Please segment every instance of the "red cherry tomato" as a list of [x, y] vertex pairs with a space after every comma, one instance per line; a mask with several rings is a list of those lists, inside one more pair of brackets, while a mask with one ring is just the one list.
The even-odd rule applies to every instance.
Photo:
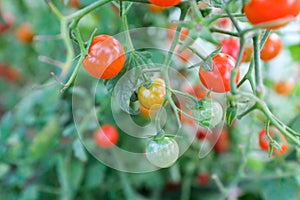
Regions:
[[24, 23], [22, 24], [18, 27], [16, 28], [15, 33], [15, 38], [22, 43], [27, 44], [32, 42], [33, 40], [34, 34], [31, 28], [28, 23]]
[[87, 57], [83, 61], [83, 66], [86, 71], [92, 76], [101, 79], [106, 79], [111, 78], [117, 75], [121, 70], [125, 62], [125, 55], [123, 47], [120, 42], [113, 37], [108, 35], [97, 35], [93, 40], [89, 48]]
[[[272, 138], [278, 142], [281, 148], [282, 149], [277, 149], [277, 148], [273, 146], [273, 156], [279, 156], [284, 154], [287, 152], [288, 148], [286, 144], [286, 137], [285, 139], [284, 135], [280, 134], [275, 128], [271, 127], [270, 126], [269, 133], [269, 134]], [[264, 151], [269, 151], [269, 144], [270, 142], [267, 136], [266, 131], [267, 130], [263, 129], [259, 132], [259, 144], [260, 148]]]
[[203, 186], [207, 185], [209, 182], [210, 178], [209, 173], [205, 172], [201, 172], [197, 175], [196, 180], [198, 185]]
[[[218, 93], [227, 92], [230, 90], [230, 77], [231, 71], [234, 67], [235, 63], [235, 59], [230, 56], [230, 55], [222, 53], [219, 53], [219, 54], [212, 58], [213, 65], [211, 71], [208, 71], [204, 70], [200, 65], [199, 73], [199, 77], [202, 83], [206, 88]], [[240, 70], [238, 68], [237, 73], [235, 78], [235, 82], [237, 85], [239, 78], [240, 74]]]
[[[223, 53], [227, 54], [231, 56], [235, 59], [237, 59], [240, 46], [239, 40], [232, 38], [227, 38], [220, 41], [221, 45], [216, 47], [218, 48], [222, 47], [221, 53]], [[244, 62], [246, 57], [246, 52], [247, 54], [245, 47], [242, 53], [241, 63], [242, 62]]]
[[196, 135], [197, 139], [200, 140], [204, 140], [206, 137], [208, 133], [208, 129], [198, 128]]
[[117, 143], [118, 139], [118, 133], [114, 126], [110, 125], [104, 125], [101, 127], [95, 132], [94, 137], [94, 141], [98, 147], [103, 148], [110, 148], [114, 146]]
[[149, 2], [155, 5], [162, 7], [169, 7], [174, 6], [180, 3], [181, 0], [149, 0]]
[[223, 153], [229, 150], [230, 144], [230, 142], [227, 130], [223, 129], [218, 137], [217, 141], [213, 147], [214, 151], [217, 153]]
[[268, 61], [276, 57], [280, 52], [282, 48], [282, 42], [280, 36], [275, 33], [271, 33], [267, 39], [261, 50], [260, 54], [260, 58], [264, 61]]
[[[300, 0], [275, 0], [277, 1], [271, 0], [250, 0], [249, 2], [244, 5], [244, 11], [247, 18], [251, 24], [256, 25], [262, 23], [270, 22], [276, 20], [292, 18], [296, 17], [300, 11]], [[277, 25], [266, 27], [268, 29], [276, 29], [281, 27], [287, 24], [287, 22], [284, 22]]]

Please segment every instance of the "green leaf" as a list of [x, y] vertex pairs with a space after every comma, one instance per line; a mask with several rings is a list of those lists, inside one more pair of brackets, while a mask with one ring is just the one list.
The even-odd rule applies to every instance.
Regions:
[[85, 187], [90, 188], [94, 188], [99, 187], [104, 180], [105, 175], [105, 171], [106, 167], [105, 166], [98, 163], [92, 165], [87, 168], [87, 175], [85, 177]]
[[122, 76], [115, 86], [113, 93], [113, 97], [119, 105], [123, 111], [127, 112], [127, 113], [131, 114], [135, 113], [134, 111], [130, 106], [130, 101], [131, 97], [135, 90], [137, 90], [140, 85], [141, 85], [141, 81], [139, 81], [139, 78], [141, 74], [141, 70], [138, 68], [134, 68]]
[[299, 58], [300, 52], [300, 44], [294, 44], [296, 45], [292, 45], [287, 48], [289, 49], [292, 59], [296, 62], [300, 62], [300, 56]]
[[227, 108], [226, 113], [226, 123], [229, 125], [231, 125], [234, 120], [235, 119], [237, 115], [238, 107], [235, 105], [231, 105], [229, 106], [231, 107]]
[[87, 160], [87, 156], [84, 148], [80, 140], [78, 139], [76, 139], [73, 143], [73, 149], [75, 157], [77, 158], [82, 162], [86, 162]]
[[45, 156], [45, 155], [51, 148], [54, 144], [54, 142], [57, 136], [60, 132], [59, 122], [58, 121], [58, 117], [54, 116], [43, 128], [35, 137], [32, 142], [30, 146], [29, 145], [28, 153], [31, 160], [37, 160]]
[[209, 29], [209, 27], [202, 26], [202, 28], [200, 32], [200, 37], [209, 42], [215, 45], [218, 45], [219, 43], [213, 36], [213, 35]]
[[298, 186], [296, 180], [293, 178], [287, 178], [285, 179], [278, 179], [266, 181], [264, 181], [263, 194], [264, 199], [280, 200], [287, 199], [298, 199], [297, 196]]
[[20, 200], [34, 200], [38, 199], [38, 193], [39, 195], [38, 190], [36, 186], [30, 186], [26, 188], [22, 193]]
[[0, 163], [0, 178], [1, 178], [6, 175], [6, 174], [9, 170], [9, 165], [4, 163]]

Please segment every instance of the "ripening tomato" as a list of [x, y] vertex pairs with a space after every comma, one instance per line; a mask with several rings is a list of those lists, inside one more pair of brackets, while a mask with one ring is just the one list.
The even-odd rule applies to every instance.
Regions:
[[149, 117], [154, 114], [155, 114], [155, 112], [159, 109], [159, 105], [157, 108], [154, 106], [150, 109], [146, 109], [145, 107], [140, 104], [139, 105], [140, 114], [145, 117]]
[[268, 61], [276, 57], [280, 52], [282, 48], [282, 42], [280, 36], [275, 33], [271, 33], [267, 39], [261, 50], [260, 54], [260, 58], [264, 61]]
[[108, 35], [99, 35], [94, 37], [88, 51], [88, 54], [82, 63], [85, 70], [92, 76], [96, 78], [102, 79], [106, 79], [111, 78], [117, 75], [121, 70], [124, 65], [125, 61], [125, 55], [123, 47], [119, 41], [113, 37]]
[[229, 136], [228, 135], [228, 131], [225, 129], [223, 129], [218, 137], [216, 142], [213, 147], [214, 151], [218, 153], [223, 153], [229, 150], [230, 144]]
[[118, 133], [115, 127], [111, 125], [105, 124], [107, 125], [104, 125], [97, 130], [94, 135], [94, 141], [98, 147], [103, 148], [110, 148], [114, 146], [117, 143], [118, 139]]
[[162, 7], [169, 7], [174, 6], [180, 3], [181, 0], [149, 0], [149, 2], [155, 5]]
[[[234, 68], [235, 64], [235, 59], [230, 56], [230, 55], [222, 53], [219, 53], [219, 54], [212, 58], [213, 65], [211, 71], [204, 70], [202, 66], [200, 66], [199, 73], [199, 77], [203, 85], [208, 89], [219, 93], [228, 92], [230, 89], [230, 78], [231, 70]], [[240, 73], [240, 69], [238, 68], [235, 78], [235, 83], [237, 84], [239, 79]]]
[[22, 43], [27, 44], [32, 42], [33, 40], [34, 34], [29, 24], [25, 23], [22, 24], [18, 27], [16, 29], [14, 33], [15, 34], [15, 38]]
[[161, 13], [164, 9], [165, 8], [152, 4], [147, 4], [147, 7], [150, 12], [154, 14], [156, 14]]
[[[79, 8], [80, 4], [80, 0], [69, 0], [68, 2], [68, 6], [75, 8]], [[61, 0], [61, 2], [64, 2], [64, 0]]]
[[159, 78], [152, 78], [152, 82], [150, 87], [148, 88], [145, 86], [141, 86], [138, 90], [138, 99], [140, 103], [143, 107], [147, 109], [151, 109], [154, 107], [160, 107], [164, 100], [166, 93], [165, 83], [163, 79]]
[[146, 157], [149, 161], [151, 163], [156, 166], [161, 168], [165, 168], [170, 166], [175, 163], [178, 158], [179, 154], [179, 148], [177, 142], [172, 138], [164, 136], [161, 136], [163, 137], [157, 139], [155, 138], [151, 140], [147, 143], [146, 150]]
[[[277, 1], [269, 0], [250, 0], [249, 2], [244, 5], [244, 11], [247, 18], [251, 24], [256, 25], [263, 23], [271, 22], [277, 20], [282, 20], [296, 17], [300, 11], [300, 0], [275, 0]], [[276, 29], [281, 27], [287, 24], [289, 22], [283, 22], [278, 24], [266, 27], [268, 29]]]
[[[223, 53], [227, 54], [231, 56], [236, 60], [238, 56], [240, 45], [239, 41], [238, 39], [230, 38], [225, 38], [227, 39], [222, 39], [220, 42], [221, 45], [216, 47], [218, 48], [222, 47], [221, 53]], [[246, 53], [247, 53], [245, 48], [244, 47], [242, 54], [241, 62], [245, 62], [244, 61], [246, 57]]]
[[290, 95], [294, 88], [294, 84], [293, 82], [285, 81], [279, 81], [275, 83], [273, 87], [275, 92], [279, 95], [286, 96]]
[[0, 77], [2, 77], [8, 81], [13, 82], [15, 82], [19, 80], [20, 79], [20, 75], [19, 71], [16, 70], [12, 68], [6, 64], [4, 64], [0, 63]]
[[[269, 130], [269, 134], [273, 139], [279, 143], [280, 147], [280, 149], [277, 149], [277, 148], [273, 146], [273, 156], [279, 156], [284, 154], [287, 152], [288, 148], [286, 144], [286, 140], [285, 136], [279, 133], [278, 130], [272, 127], [270, 127]], [[263, 127], [259, 133], [259, 144], [260, 148], [264, 151], [269, 151], [269, 146], [270, 142], [267, 136], [266, 131]]]

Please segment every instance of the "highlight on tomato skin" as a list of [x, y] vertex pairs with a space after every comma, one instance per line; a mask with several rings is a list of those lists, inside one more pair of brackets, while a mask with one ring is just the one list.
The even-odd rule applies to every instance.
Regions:
[[182, 1], [180, 0], [149, 0], [149, 2], [155, 5], [162, 7], [171, 7], [176, 5], [180, 3]]
[[97, 146], [104, 149], [110, 148], [114, 146], [117, 143], [118, 139], [118, 133], [115, 127], [111, 125], [107, 124], [105, 124], [97, 130], [94, 134], [94, 141]]
[[277, 29], [282, 27], [288, 24], [289, 21], [296, 18], [300, 11], [300, 0], [278, 0], [275, 2], [271, 0], [250, 0], [249, 2], [244, 5], [243, 9], [246, 17], [251, 24], [256, 25], [269, 22], [274, 22], [277, 20], [281, 20], [282, 22], [278, 21], [278, 24], [267, 26], [266, 29]]
[[99, 35], [94, 37], [92, 42], [89, 47], [88, 54], [85, 58], [82, 63], [85, 70], [92, 76], [96, 78], [103, 79], [107, 79], [111, 78], [115, 76], [120, 72], [124, 65], [126, 59], [124, 49], [122, 45], [118, 40], [111, 36], [107, 35]]
[[269, 61], [276, 57], [281, 51], [283, 46], [282, 41], [279, 35], [275, 33], [271, 33], [264, 44], [261, 50], [260, 54], [260, 58], [264, 61]]
[[[202, 66], [200, 66], [199, 73], [199, 78], [203, 85], [209, 90], [211, 89], [213, 92], [222, 93], [230, 91], [230, 76], [231, 72], [234, 68], [236, 60], [231, 56], [227, 54], [221, 53], [219, 53], [219, 54], [212, 58], [213, 65], [211, 71], [207, 70], [204, 70]], [[238, 67], [237, 72], [235, 78], [235, 84], [237, 84], [239, 80], [240, 74], [240, 70]]]

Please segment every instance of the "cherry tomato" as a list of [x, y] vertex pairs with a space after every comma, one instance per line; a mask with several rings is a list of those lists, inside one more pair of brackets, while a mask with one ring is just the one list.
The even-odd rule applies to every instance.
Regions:
[[115, 127], [111, 125], [106, 124], [99, 128], [94, 134], [94, 141], [98, 147], [103, 148], [110, 148], [114, 146], [117, 143], [118, 139], [118, 133]]
[[[246, 17], [249, 21], [251, 24], [255, 25], [263, 23], [271, 22], [271, 21], [283, 19], [294, 18], [297, 16], [300, 11], [300, 0], [277, 0], [276, 2], [271, 0], [250, 0], [249, 2], [244, 5], [244, 10]], [[281, 27], [287, 24], [287, 22], [284, 22], [279, 24], [266, 27], [268, 29], [276, 29]]]
[[231, 24], [231, 22], [229, 18], [221, 18], [217, 20], [217, 26], [220, 28], [225, 29], [230, 28]]
[[279, 81], [275, 83], [273, 87], [275, 92], [280, 95], [285, 96], [286, 96], [290, 95], [294, 88], [294, 84], [292, 82], [286, 81]]
[[[231, 56], [236, 60], [237, 59], [240, 46], [239, 40], [232, 38], [225, 38], [227, 39], [223, 39], [220, 41], [221, 45], [216, 47], [218, 48], [222, 47], [221, 53], [223, 53], [227, 54]], [[245, 48], [244, 48], [242, 53], [242, 57], [241, 62], [245, 62], [244, 61], [246, 57], [246, 53], [247, 53]]]
[[223, 129], [220, 134], [219, 136], [218, 134], [218, 138], [217, 140], [213, 147], [214, 151], [217, 153], [223, 153], [229, 150], [230, 144], [229, 136], [228, 135], [228, 131], [225, 129]]
[[[269, 130], [269, 134], [272, 138], [278, 142], [281, 148], [282, 149], [277, 149], [277, 148], [273, 146], [273, 156], [279, 156], [284, 154], [287, 152], [288, 148], [286, 144], [286, 139], [283, 135], [278, 132], [278, 130], [272, 127], [270, 127]], [[259, 133], [259, 144], [260, 148], [264, 151], [269, 151], [269, 145], [270, 141], [269, 140], [266, 133], [266, 131], [263, 127]]]
[[196, 180], [197, 184], [201, 186], [204, 186], [208, 184], [210, 179], [209, 173], [205, 172], [201, 172], [197, 175]]
[[31, 28], [28, 23], [24, 23], [22, 24], [18, 27], [16, 29], [14, 33], [15, 33], [15, 38], [22, 43], [27, 44], [32, 42], [33, 40], [34, 34]]
[[0, 63], [0, 77], [2, 77], [8, 81], [13, 82], [15, 82], [19, 80], [20, 79], [20, 75], [19, 71], [16, 70], [12, 68], [6, 64], [4, 64]]
[[170, 166], [175, 163], [178, 158], [179, 154], [179, 148], [177, 143], [173, 138], [162, 136], [162, 137], [157, 139], [155, 138], [151, 140], [147, 143], [146, 150], [146, 156], [150, 163], [151, 163], [156, 166], [161, 168], [165, 168]]
[[180, 3], [181, 0], [149, 0], [149, 2], [155, 5], [162, 7], [169, 7], [174, 6]]
[[282, 48], [282, 42], [280, 36], [275, 33], [271, 33], [267, 39], [261, 50], [260, 54], [260, 58], [264, 61], [268, 61], [276, 57], [280, 52]]
[[111, 78], [117, 75], [121, 70], [125, 62], [125, 55], [123, 47], [120, 42], [113, 37], [108, 35], [99, 35], [94, 37], [88, 51], [88, 55], [86, 57], [83, 61], [83, 66], [86, 71], [92, 76], [96, 78], [102, 79], [106, 79]]
[[196, 135], [197, 139], [200, 140], [204, 140], [206, 137], [208, 133], [208, 130], [207, 129], [199, 128], [198, 129]]
[[[227, 92], [230, 90], [230, 77], [231, 71], [234, 67], [235, 63], [235, 59], [230, 56], [230, 55], [222, 53], [219, 53], [219, 54], [212, 58], [213, 65], [211, 71], [207, 71], [203, 69], [204, 68], [200, 66], [199, 73], [199, 77], [202, 83], [206, 88], [218, 93]], [[238, 68], [235, 79], [235, 83], [237, 84], [239, 79], [240, 73], [240, 69]]]
[[152, 107], [160, 107], [164, 100], [166, 94], [165, 83], [163, 79], [157, 78], [152, 78], [152, 82], [150, 87], [148, 88], [144, 87], [146, 86], [141, 86], [138, 90], [138, 99], [140, 103], [144, 108], [148, 109], [152, 109]]
[[164, 9], [165, 8], [152, 4], [147, 4], [147, 7], [150, 12], [154, 14], [156, 14], [161, 13]]

